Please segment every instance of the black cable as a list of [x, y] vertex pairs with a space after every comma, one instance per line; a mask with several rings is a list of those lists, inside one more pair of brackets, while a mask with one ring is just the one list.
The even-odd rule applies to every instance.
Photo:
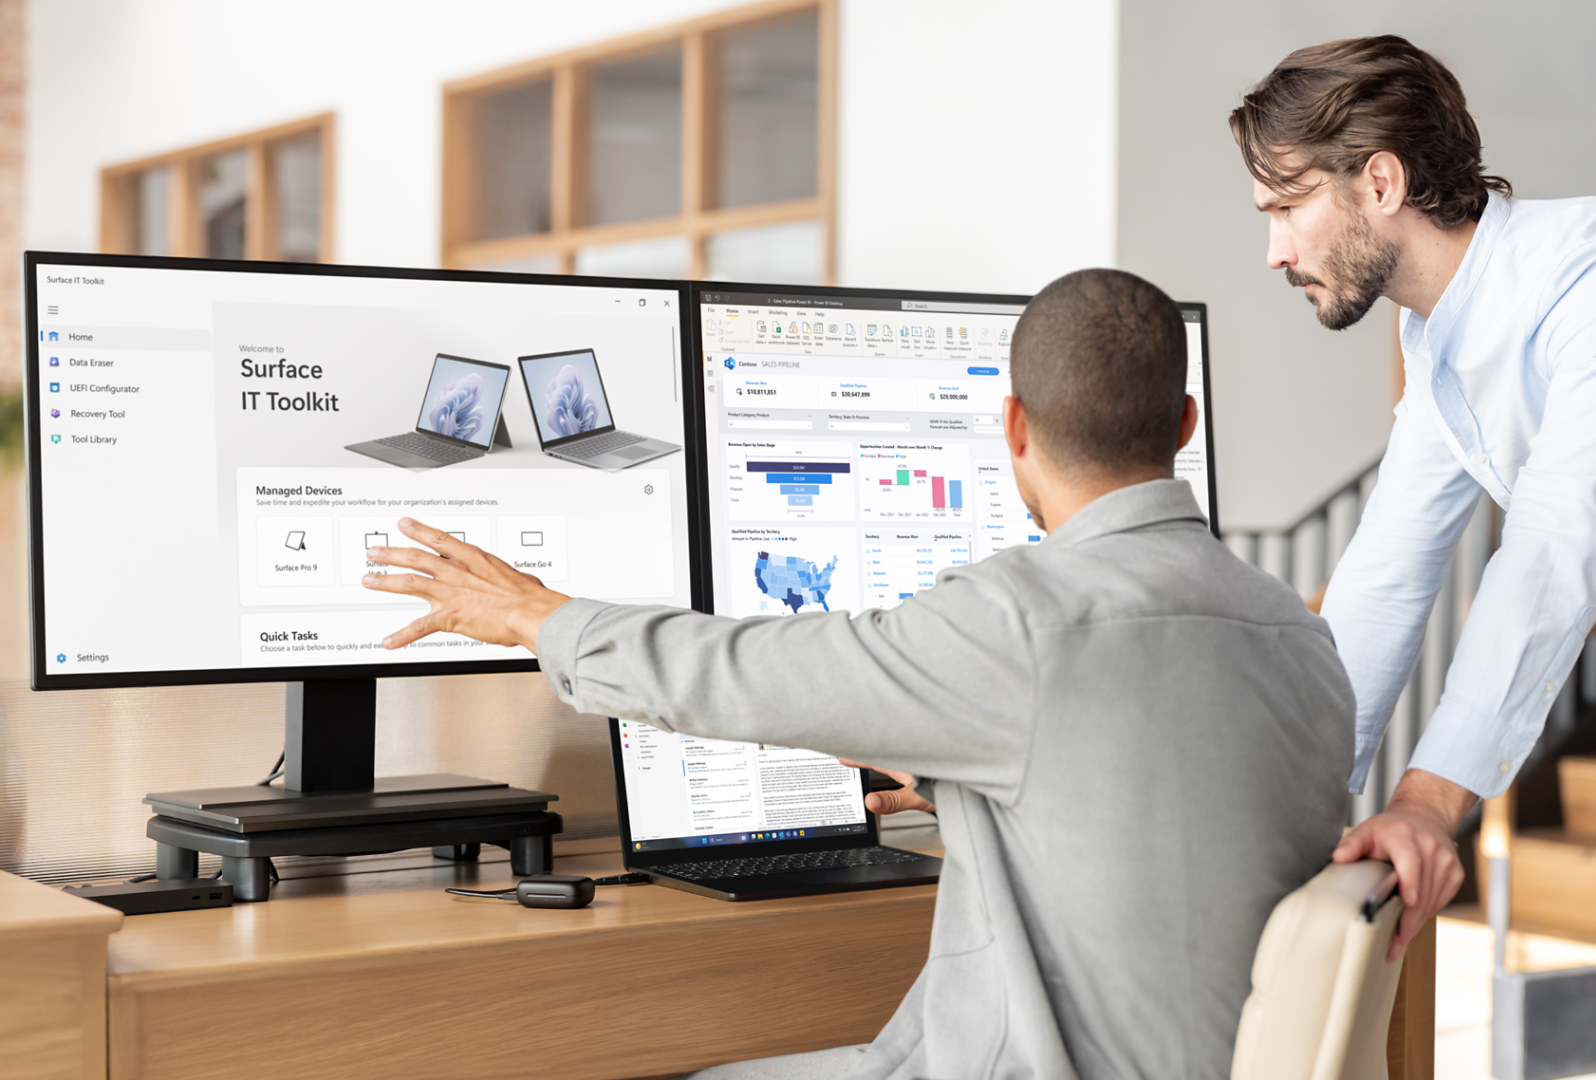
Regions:
[[641, 873], [624, 873], [619, 875], [597, 878], [594, 882], [596, 886], [614, 886], [648, 884], [652, 883], [652, 876]]
[[474, 897], [508, 900], [517, 900], [517, 894], [515, 889], [504, 891], [482, 891], [447, 888], [443, 891], [451, 894]]
[[257, 786], [270, 786], [273, 781], [286, 773], [283, 767], [286, 761], [286, 748], [279, 756], [269, 772], [268, 776], [257, 782]]
[[[153, 873], [149, 873], [128, 878], [125, 883], [129, 884], [140, 883], [157, 880], [157, 875]], [[218, 869], [215, 873], [206, 877], [202, 880], [214, 880], [222, 878], [222, 870]]]
[[[138, 875], [125, 880], [127, 884], [140, 883], [157, 880], [157, 875], [153, 873]], [[277, 872], [269, 859], [267, 863], [271, 878], [272, 884], [276, 884], [279, 880]], [[202, 880], [213, 880], [222, 879], [223, 871], [219, 868], [215, 873], [207, 876]]]

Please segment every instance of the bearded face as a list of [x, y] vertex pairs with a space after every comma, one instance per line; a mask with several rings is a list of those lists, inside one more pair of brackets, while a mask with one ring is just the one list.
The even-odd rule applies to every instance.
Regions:
[[1324, 254], [1321, 277], [1289, 266], [1284, 270], [1287, 282], [1296, 287], [1320, 286], [1319, 295], [1307, 294], [1322, 325], [1331, 330], [1346, 329], [1361, 320], [1385, 291], [1398, 266], [1399, 250], [1394, 242], [1377, 236], [1356, 207], [1345, 205], [1339, 197], [1334, 200], [1341, 213], [1342, 226]]

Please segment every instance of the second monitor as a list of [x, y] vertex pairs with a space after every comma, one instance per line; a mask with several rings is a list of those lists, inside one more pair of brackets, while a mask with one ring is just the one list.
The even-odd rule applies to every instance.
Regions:
[[[940, 569], [978, 561], [1010, 546], [1040, 543], [1044, 533], [1033, 523], [1015, 485], [1000, 415], [1010, 384], [1010, 344], [1028, 297], [727, 284], [695, 286], [692, 309], [702, 346], [699, 421], [704, 448], [705, 534], [713, 612], [737, 616], [893, 607], [933, 584]], [[1204, 304], [1182, 303], [1188, 346], [1187, 392], [1198, 401], [1201, 430], [1176, 459], [1176, 476], [1187, 480], [1216, 533]]]

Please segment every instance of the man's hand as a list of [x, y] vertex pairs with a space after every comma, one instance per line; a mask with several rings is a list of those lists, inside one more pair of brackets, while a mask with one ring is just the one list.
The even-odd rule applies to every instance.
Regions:
[[838, 759], [845, 766], [866, 769], [874, 769], [903, 785], [899, 790], [869, 792], [864, 799], [866, 809], [879, 815], [886, 815], [908, 810], [935, 811], [935, 806], [916, 792], [917, 778], [910, 773], [883, 769], [846, 759]]
[[430, 602], [432, 612], [383, 639], [384, 648], [396, 649], [439, 631], [456, 633], [488, 643], [510, 646], [521, 645], [535, 652], [538, 633], [544, 620], [571, 597], [546, 589], [538, 578], [517, 571], [504, 561], [446, 533], [406, 518], [398, 521], [402, 533], [438, 553], [408, 548], [373, 547], [366, 554], [371, 562], [419, 571], [423, 575], [367, 574], [361, 583], [370, 590], [416, 596]]
[[1410, 769], [1399, 783], [1385, 812], [1370, 818], [1349, 832], [1333, 853], [1335, 862], [1346, 863], [1368, 858], [1390, 861], [1396, 870], [1404, 909], [1387, 953], [1387, 962], [1399, 960], [1411, 940], [1456, 894], [1465, 876], [1451, 835], [1477, 798], [1471, 791], [1431, 773]]

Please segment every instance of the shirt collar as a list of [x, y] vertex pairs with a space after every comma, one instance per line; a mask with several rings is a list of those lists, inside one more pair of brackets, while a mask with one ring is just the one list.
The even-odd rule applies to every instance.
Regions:
[[1047, 542], [1065, 546], [1072, 546], [1100, 536], [1129, 531], [1165, 522], [1192, 521], [1208, 528], [1189, 483], [1179, 479], [1157, 479], [1114, 490], [1089, 503], [1049, 535]]
[[1410, 347], [1407, 327], [1412, 327], [1412, 333], [1425, 335], [1433, 356], [1439, 344], [1443, 342], [1455, 318], [1465, 307], [1473, 291], [1484, 274], [1496, 243], [1504, 231], [1511, 214], [1512, 203], [1494, 191], [1487, 191], [1487, 203], [1462, 261], [1427, 320], [1411, 312], [1404, 330], [1404, 345]]

